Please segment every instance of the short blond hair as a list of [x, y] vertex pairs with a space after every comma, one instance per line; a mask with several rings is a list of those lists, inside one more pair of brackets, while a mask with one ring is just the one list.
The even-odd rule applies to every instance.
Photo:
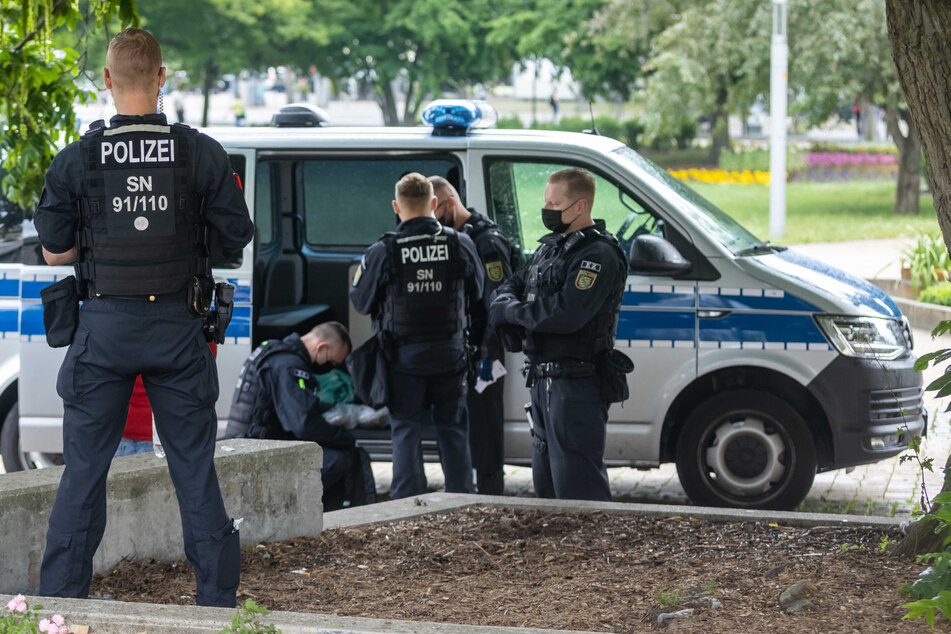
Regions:
[[157, 88], [156, 79], [162, 67], [162, 57], [160, 45], [148, 31], [136, 28], [128, 28], [119, 32], [111, 41], [108, 47], [106, 58], [106, 64], [114, 86], [121, 90], [149, 91]]
[[566, 192], [569, 198], [576, 199], [586, 199], [589, 203], [589, 205], [593, 205], [596, 188], [596, 181], [593, 175], [588, 171], [582, 168], [573, 167], [553, 173], [548, 179], [548, 183], [564, 183], [566, 187]]
[[432, 183], [424, 175], [414, 172], [406, 174], [396, 183], [395, 192], [396, 200], [399, 206], [415, 211], [420, 211], [424, 209], [430, 204], [434, 194]]

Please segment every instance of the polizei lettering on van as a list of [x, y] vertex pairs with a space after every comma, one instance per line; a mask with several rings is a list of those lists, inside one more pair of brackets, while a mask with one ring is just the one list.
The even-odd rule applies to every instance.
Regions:
[[403, 247], [401, 249], [401, 263], [442, 262], [449, 260], [449, 254], [448, 245], [443, 244], [441, 245], [434, 245]]
[[102, 141], [101, 146], [101, 165], [111, 164], [171, 163], [175, 161], [175, 139], [143, 139], [124, 141]]

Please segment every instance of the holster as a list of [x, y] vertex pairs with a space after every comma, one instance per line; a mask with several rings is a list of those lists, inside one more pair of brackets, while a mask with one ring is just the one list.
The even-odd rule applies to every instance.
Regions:
[[214, 308], [205, 314], [204, 331], [206, 341], [215, 341], [218, 345], [225, 342], [226, 331], [233, 314], [233, 300], [235, 287], [228, 282], [220, 282], [214, 285]]
[[78, 323], [79, 313], [79, 293], [75, 276], [71, 275], [47, 286], [40, 291], [43, 307], [43, 318], [48, 346], [55, 348], [71, 345]]

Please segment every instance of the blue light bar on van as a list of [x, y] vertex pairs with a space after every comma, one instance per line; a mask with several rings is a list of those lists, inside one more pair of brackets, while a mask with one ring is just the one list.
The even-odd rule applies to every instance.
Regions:
[[497, 117], [495, 110], [488, 104], [482, 101], [441, 99], [430, 103], [424, 110], [422, 114], [422, 120], [424, 124], [433, 126], [433, 136], [464, 136], [470, 128], [482, 127], [489, 127], [495, 124]]

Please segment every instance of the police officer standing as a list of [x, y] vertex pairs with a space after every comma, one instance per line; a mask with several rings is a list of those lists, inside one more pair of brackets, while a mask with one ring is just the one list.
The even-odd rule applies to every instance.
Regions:
[[[516, 260], [512, 246], [496, 224], [483, 215], [464, 206], [457, 191], [446, 179], [439, 176], [432, 176], [428, 178], [433, 185], [437, 203], [434, 216], [442, 225], [464, 232], [472, 238], [484, 269], [486, 278], [482, 300], [470, 306], [471, 316], [470, 341], [479, 347], [481, 364], [479, 378], [491, 382], [494, 360], [504, 361], [504, 350], [493, 328], [488, 325], [487, 314], [493, 296], [502, 283], [512, 275]], [[481, 394], [476, 391], [474, 383], [468, 388], [469, 439], [477, 493], [501, 496], [504, 492], [504, 411], [503, 407], [504, 375], [486, 387]]]
[[471, 238], [439, 224], [432, 215], [437, 202], [430, 182], [419, 173], [409, 173], [398, 181], [393, 208], [401, 221], [395, 232], [389, 233], [368, 248], [353, 281], [350, 297], [357, 312], [373, 316], [375, 332], [383, 332], [389, 357], [389, 402], [393, 448], [393, 476], [390, 498], [396, 499], [425, 493], [426, 485], [421, 442], [423, 427], [433, 421], [447, 492], [473, 492], [466, 406], [466, 348], [467, 306], [481, 301], [484, 275]]
[[123, 431], [135, 377], [141, 375], [164, 446], [181, 513], [186, 556], [195, 567], [198, 605], [233, 607], [240, 574], [240, 548], [237, 527], [225, 511], [213, 462], [216, 430], [217, 369], [203, 332], [203, 319], [188, 310], [189, 287], [211, 273], [207, 243], [211, 238], [226, 253], [238, 252], [253, 238], [253, 224], [225, 152], [214, 140], [186, 126], [169, 125], [164, 114], [156, 114], [157, 98], [166, 78], [159, 45], [148, 31], [126, 28], [108, 44], [105, 86], [112, 91], [118, 113], [108, 127], [96, 126], [56, 156], [46, 176], [45, 187], [34, 221], [48, 265], [76, 263], [82, 305], [73, 338], [58, 376], [57, 391], [64, 401], [63, 446], [65, 468], [50, 519], [40, 585], [43, 596], [87, 597], [94, 556], [106, 525], [106, 476]]
[[591, 215], [596, 183], [592, 175], [583, 169], [572, 168], [554, 173], [548, 178], [542, 220], [551, 233], [543, 237], [530, 263], [502, 285], [490, 309], [490, 322], [499, 330], [515, 328], [524, 330], [523, 346], [529, 362], [528, 370], [533, 428], [533, 478], [536, 495], [547, 498], [611, 500], [604, 460], [607, 415], [610, 398], [605, 399], [598, 371], [599, 361], [613, 346], [620, 305], [626, 281], [626, 258], [614, 238]]
[[323, 460], [321, 469], [324, 511], [338, 510], [348, 500], [346, 488], [347, 477], [354, 465], [357, 451], [354, 436], [342, 426], [330, 425], [322, 415], [335, 404], [321, 401], [313, 373], [323, 374], [344, 362], [351, 349], [349, 333], [340, 322], [327, 322], [316, 326], [303, 336], [293, 333], [281, 340], [265, 341], [253, 351], [242, 367], [233, 397], [226, 433], [227, 438], [246, 438], [315, 441], [321, 446]]

